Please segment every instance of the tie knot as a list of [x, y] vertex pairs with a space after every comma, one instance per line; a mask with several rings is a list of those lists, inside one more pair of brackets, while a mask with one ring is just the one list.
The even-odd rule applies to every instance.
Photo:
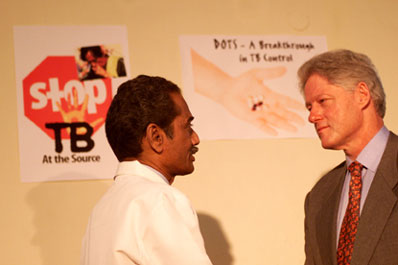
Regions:
[[349, 166], [348, 169], [351, 174], [353, 174], [357, 175], [357, 174], [361, 175], [361, 172], [363, 168], [363, 165], [357, 161], [352, 162]]

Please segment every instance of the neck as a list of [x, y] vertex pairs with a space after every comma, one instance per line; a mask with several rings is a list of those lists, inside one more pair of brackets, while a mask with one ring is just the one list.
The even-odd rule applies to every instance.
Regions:
[[354, 161], [365, 147], [373, 138], [380, 130], [384, 125], [382, 118], [378, 117], [380, 118], [376, 119], [374, 123], [373, 122], [371, 126], [365, 126], [360, 130], [363, 132], [361, 136], [354, 140], [354, 143], [344, 149], [345, 155]]

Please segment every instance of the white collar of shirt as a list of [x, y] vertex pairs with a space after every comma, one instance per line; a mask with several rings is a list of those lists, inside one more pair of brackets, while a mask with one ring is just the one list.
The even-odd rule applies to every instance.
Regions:
[[127, 175], [137, 175], [151, 180], [151, 181], [169, 184], [168, 180], [158, 171], [151, 167], [141, 163], [137, 160], [133, 160], [135, 161], [123, 161], [119, 163], [118, 167], [116, 172], [115, 179], [120, 176]]
[[[369, 142], [362, 151], [361, 151], [356, 160], [357, 161], [366, 167], [366, 169], [371, 171], [376, 172], [378, 166], [385, 149], [389, 135], [389, 131], [384, 125], [379, 131]], [[347, 166], [354, 162], [348, 157], [346, 156]]]

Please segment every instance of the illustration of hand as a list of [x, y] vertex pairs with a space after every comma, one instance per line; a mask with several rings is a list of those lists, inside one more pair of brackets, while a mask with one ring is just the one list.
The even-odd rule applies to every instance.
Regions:
[[92, 66], [93, 71], [98, 75], [104, 77], [102, 78], [106, 78], [110, 77], [109, 73], [101, 66], [97, 64], [96, 64]]
[[254, 125], [270, 135], [278, 135], [277, 129], [281, 129], [292, 132], [296, 132], [298, 126], [304, 125], [304, 120], [292, 110], [299, 110], [304, 109], [303, 105], [296, 100], [284, 95], [273, 91], [268, 87], [264, 85], [264, 81], [283, 76], [286, 71], [285, 67], [263, 68], [258, 68], [252, 69], [244, 73], [237, 77], [231, 77], [216, 66], [202, 57], [193, 50], [191, 50], [193, 74], [194, 76], [194, 87], [197, 92], [221, 104], [232, 114], [238, 118]]
[[[56, 101], [56, 104], [59, 109], [64, 122], [66, 123], [81, 122], [85, 122], [85, 116], [89, 98], [88, 94], [86, 94], [83, 102], [81, 106], [82, 107], [79, 107], [78, 102], [77, 90], [73, 89], [73, 106], [71, 103], [71, 98], [69, 94], [67, 102], [67, 108], [63, 109], [60, 103]], [[103, 121], [102, 117], [95, 120], [96, 121], [90, 123], [90, 126], [94, 128], [97, 125]], [[83, 134], [86, 132], [86, 128], [82, 127], [77, 129], [77, 133], [79, 134]], [[68, 133], [70, 133], [70, 128], [68, 128]]]
[[285, 67], [275, 67], [277, 68], [253, 69], [248, 71], [237, 77], [230, 80], [230, 85], [228, 90], [220, 99], [220, 103], [224, 105], [232, 114], [241, 119], [249, 122], [266, 132], [272, 135], [277, 135], [276, 127], [288, 131], [293, 132], [297, 131], [296, 125], [304, 125], [304, 120], [297, 114], [290, 109], [303, 109], [303, 105], [299, 102], [287, 96], [273, 91], [263, 84], [263, 80], [267, 80], [281, 76], [285, 73]]

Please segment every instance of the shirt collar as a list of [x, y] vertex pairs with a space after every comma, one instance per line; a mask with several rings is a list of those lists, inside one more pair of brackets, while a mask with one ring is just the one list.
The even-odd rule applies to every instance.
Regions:
[[[376, 171], [380, 161], [385, 149], [389, 135], [389, 131], [384, 125], [379, 131], [369, 142], [360, 153], [356, 160], [363, 165], [369, 170], [374, 172]], [[346, 157], [347, 165], [350, 165], [353, 161], [347, 155]]]
[[118, 167], [116, 172], [115, 179], [119, 176], [126, 175], [138, 175], [138, 176], [147, 178], [153, 181], [158, 182], [169, 184], [168, 180], [158, 171], [151, 167], [141, 163], [137, 160], [133, 160], [135, 161], [123, 161], [119, 163]]

